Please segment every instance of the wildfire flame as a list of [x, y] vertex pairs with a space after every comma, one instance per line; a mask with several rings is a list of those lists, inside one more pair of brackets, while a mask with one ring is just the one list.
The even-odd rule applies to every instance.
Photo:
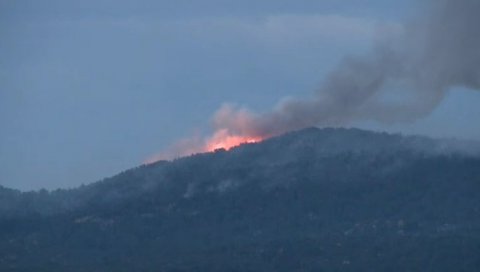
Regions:
[[265, 139], [265, 137], [257, 136], [233, 135], [226, 129], [219, 129], [210, 137], [204, 140], [197, 138], [188, 138], [179, 141], [169, 149], [153, 156], [144, 161], [144, 164], [150, 164], [162, 160], [170, 160], [182, 156], [186, 156], [197, 153], [212, 152], [218, 149], [223, 149], [228, 150], [234, 147], [249, 143], [256, 143]]
[[254, 143], [259, 142], [263, 140], [263, 138], [258, 136], [257, 137], [249, 136], [230, 135], [227, 130], [219, 130], [207, 141], [204, 148], [203, 148], [205, 152], [209, 152], [213, 151], [217, 149], [224, 149], [228, 150], [239, 145], [247, 143]]

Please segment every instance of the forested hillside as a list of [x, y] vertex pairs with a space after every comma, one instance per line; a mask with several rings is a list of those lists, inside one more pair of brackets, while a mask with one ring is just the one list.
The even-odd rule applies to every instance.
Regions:
[[436, 271], [477, 271], [480, 267], [480, 156], [478, 143], [386, 134], [353, 129], [323, 129], [311, 128], [276, 137], [257, 144], [242, 145], [229, 151], [221, 150], [211, 153], [199, 154], [171, 161], [163, 161], [129, 170], [111, 178], [75, 189], [24, 193], [0, 187], [0, 271]]

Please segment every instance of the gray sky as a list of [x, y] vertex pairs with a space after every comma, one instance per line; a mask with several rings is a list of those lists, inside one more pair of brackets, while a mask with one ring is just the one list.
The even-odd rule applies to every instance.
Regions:
[[[382, 32], [377, 31], [386, 25], [392, 29], [414, 15], [419, 8], [418, 1], [353, 0], [293, 1], [280, 0], [248, 1], [205, 0], [201, 1], [21, 1], [0, 0], [0, 185], [24, 190], [45, 188], [71, 187], [95, 181], [140, 164], [146, 159], [163, 150], [180, 138], [208, 132], [211, 117], [223, 103], [230, 102], [260, 112], [270, 109], [286, 96], [306, 97], [318, 88], [325, 76], [345, 55], [365, 53]], [[431, 115], [412, 123], [389, 125], [366, 122], [353, 124], [364, 128], [447, 137], [455, 137], [480, 140], [480, 97], [480, 93], [465, 89], [450, 92]]]

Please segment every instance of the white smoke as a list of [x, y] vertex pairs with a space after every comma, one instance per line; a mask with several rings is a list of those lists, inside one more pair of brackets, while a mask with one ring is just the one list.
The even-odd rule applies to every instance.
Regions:
[[214, 115], [214, 126], [216, 130], [227, 131], [232, 135], [267, 137], [285, 132], [310, 126], [321, 126], [344, 125], [354, 121], [371, 120], [385, 123], [408, 122], [427, 115], [442, 101], [448, 91], [457, 86], [461, 86], [476, 90], [480, 89], [480, 0], [430, 0], [422, 18], [404, 24], [403, 30], [392, 37], [377, 42], [371, 53], [365, 56], [348, 56], [329, 74], [321, 87], [308, 99], [287, 99], [280, 103], [271, 111], [259, 114], [243, 109], [239, 109], [226, 104]]

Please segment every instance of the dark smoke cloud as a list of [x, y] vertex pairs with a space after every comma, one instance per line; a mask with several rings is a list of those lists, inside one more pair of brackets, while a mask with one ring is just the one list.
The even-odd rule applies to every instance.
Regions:
[[225, 130], [234, 135], [257, 136], [271, 136], [288, 131], [310, 126], [331, 126], [344, 125], [354, 121], [372, 120], [384, 123], [408, 122], [427, 115], [439, 104], [451, 88], [459, 86], [480, 90], [480, 0], [430, 0], [422, 17], [406, 24], [392, 37], [378, 41], [369, 55], [347, 57], [327, 77], [320, 89], [310, 99], [287, 99], [282, 102], [272, 111], [260, 114], [226, 105], [217, 112], [214, 118], [214, 125], [217, 130]]

